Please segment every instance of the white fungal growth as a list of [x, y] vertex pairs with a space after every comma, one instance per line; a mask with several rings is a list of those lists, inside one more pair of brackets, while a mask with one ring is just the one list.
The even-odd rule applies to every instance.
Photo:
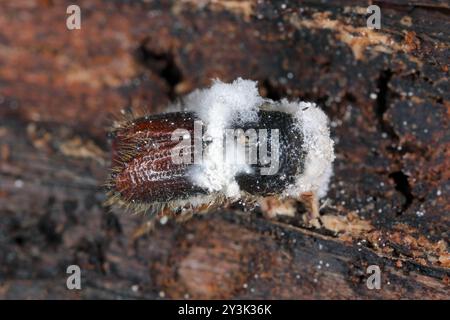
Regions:
[[[303, 132], [303, 148], [306, 152], [305, 163], [303, 173], [295, 177], [295, 183], [287, 187], [283, 192], [283, 196], [296, 197], [305, 192], [315, 192], [318, 197], [323, 197], [327, 193], [329, 181], [332, 174], [332, 164], [334, 158], [333, 142], [330, 137], [328, 119], [324, 112], [313, 103], [305, 102], [290, 102], [286, 99], [276, 102], [260, 96], [257, 87], [257, 82], [239, 78], [231, 83], [226, 83], [216, 80], [210, 88], [197, 90], [185, 97], [182, 104], [177, 106], [178, 109], [195, 112], [204, 123], [207, 129], [203, 139], [211, 141], [204, 152], [202, 165], [192, 173], [192, 182], [212, 192], [214, 191], [222, 193], [225, 197], [237, 199], [242, 194], [235, 179], [237, 173], [250, 169], [247, 165], [223, 162], [223, 143], [224, 131], [238, 120], [244, 122], [257, 120], [259, 108], [263, 105], [265, 110], [283, 111], [292, 115]], [[280, 152], [289, 152], [289, 150], [283, 150]]]
[[302, 193], [314, 190], [319, 198], [325, 196], [328, 190], [328, 186], [332, 173], [332, 163], [335, 159], [334, 152], [334, 144], [330, 137], [328, 118], [322, 110], [313, 103], [301, 102], [289, 102], [285, 99], [281, 101], [280, 105], [293, 114], [302, 130], [304, 138], [303, 148], [306, 152], [304, 172], [296, 178], [296, 183], [284, 192], [290, 196], [297, 196]]
[[223, 140], [225, 129], [230, 128], [231, 122], [239, 119], [244, 122], [257, 120], [258, 108], [265, 100], [259, 95], [256, 82], [239, 78], [230, 84], [215, 80], [211, 88], [207, 89], [197, 90], [188, 95], [183, 102], [185, 110], [195, 111], [205, 124], [207, 129], [204, 138], [211, 142], [203, 153], [203, 162], [200, 169], [193, 172], [193, 183], [210, 191], [219, 191], [224, 193], [228, 198], [238, 198], [240, 194], [240, 189], [234, 177], [240, 172], [250, 170], [246, 164], [228, 163], [223, 159]]

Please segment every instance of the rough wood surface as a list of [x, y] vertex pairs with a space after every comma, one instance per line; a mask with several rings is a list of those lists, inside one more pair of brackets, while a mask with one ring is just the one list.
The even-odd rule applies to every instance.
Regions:
[[[0, 298], [324, 298], [449, 299], [450, 267], [448, 244], [449, 220], [449, 137], [450, 93], [448, 80], [450, 13], [449, 1], [375, 1], [382, 8], [382, 29], [377, 31], [366, 29], [366, 3], [349, 1], [150, 1], [78, 1], [82, 11], [82, 30], [70, 31], [65, 27], [66, 8], [73, 1], [2, 1], [0, 5]], [[106, 177], [110, 153], [106, 133], [111, 116], [125, 106], [144, 107], [153, 113], [162, 110], [168, 102], [195, 88], [209, 85], [211, 77], [229, 81], [239, 76], [258, 80], [262, 94], [272, 98], [288, 97], [319, 102], [331, 119], [337, 157], [329, 198], [322, 210], [326, 227], [308, 230], [301, 222], [302, 207], [295, 219], [268, 220], [256, 212], [225, 211], [198, 216], [183, 224], [168, 223], [145, 235], [139, 232], [147, 218], [103, 207], [104, 193], [101, 186]], [[82, 269], [82, 291], [66, 290], [66, 266], [77, 263]], [[382, 290], [368, 290], [366, 267], [375, 264], [382, 269]]]

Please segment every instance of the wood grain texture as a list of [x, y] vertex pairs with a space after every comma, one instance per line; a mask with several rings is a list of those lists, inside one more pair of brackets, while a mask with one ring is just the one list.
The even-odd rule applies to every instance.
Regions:
[[[65, 11], [70, 2], [30, 0], [0, 3], [0, 298], [151, 298], [274, 298], [297, 299], [324, 298], [351, 299], [384, 298], [449, 299], [450, 264], [448, 247], [449, 217], [449, 121], [450, 94], [448, 78], [450, 11], [447, 1], [374, 1], [382, 8], [382, 30], [367, 30], [364, 1], [356, 7], [353, 1], [284, 1], [280, 2], [258, 1], [181, 1], [154, 2], [134, 1], [78, 1], [82, 11], [82, 30], [69, 32], [65, 26]], [[196, 88], [209, 85], [212, 78], [230, 81], [238, 77], [257, 79], [262, 94], [275, 100], [284, 97], [318, 102], [332, 120], [332, 136], [335, 141], [337, 157], [328, 200], [322, 210], [325, 223], [322, 229], [308, 229], [301, 220], [301, 205], [295, 218], [271, 220], [257, 212], [219, 211], [199, 216], [179, 225], [170, 221], [148, 234], [141, 232], [147, 218], [102, 206], [106, 194], [101, 186], [106, 180], [112, 151], [105, 134], [112, 118], [123, 107], [144, 108], [153, 113], [161, 111], [171, 101]], [[79, 264], [83, 273], [81, 292], [66, 290], [66, 266]], [[375, 264], [382, 269], [382, 290], [367, 290], [366, 267]]]

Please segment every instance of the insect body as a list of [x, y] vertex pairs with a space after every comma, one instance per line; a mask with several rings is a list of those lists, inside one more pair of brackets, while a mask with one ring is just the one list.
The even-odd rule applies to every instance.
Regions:
[[333, 143], [329, 136], [328, 120], [324, 113], [313, 103], [280, 101], [273, 101], [260, 97], [255, 82], [239, 78], [230, 84], [216, 81], [211, 88], [193, 92], [177, 105], [172, 106], [173, 112], [136, 118], [122, 124], [112, 132], [112, 173], [108, 184], [110, 189], [110, 201], [137, 210], [150, 211], [159, 215], [176, 214], [184, 215], [202, 211], [240, 201], [252, 206], [259, 205], [267, 215], [294, 214], [293, 201], [298, 200], [306, 203], [310, 213], [306, 222], [319, 227], [318, 198], [326, 194], [334, 160]]

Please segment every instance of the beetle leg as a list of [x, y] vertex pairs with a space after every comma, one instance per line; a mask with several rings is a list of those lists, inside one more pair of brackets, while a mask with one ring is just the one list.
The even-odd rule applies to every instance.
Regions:
[[272, 196], [266, 196], [268, 197], [263, 197], [259, 200], [259, 204], [263, 213], [265, 217], [270, 218], [274, 218], [278, 216], [287, 216], [294, 217], [296, 209], [295, 206], [295, 200], [290, 198], [286, 199], [280, 199], [276, 197]]
[[142, 223], [137, 227], [133, 230], [132, 237], [133, 240], [136, 240], [143, 236], [148, 234], [154, 230], [156, 225], [156, 222], [165, 217], [169, 218], [174, 216], [173, 212], [167, 207], [161, 209], [156, 215], [146, 221]]
[[155, 220], [153, 219], [140, 224], [137, 228], [136, 227], [133, 231], [132, 236], [133, 241], [135, 241], [143, 236], [149, 234], [153, 229], [154, 231], [155, 224]]
[[319, 203], [318, 198], [315, 192], [306, 192], [301, 194], [299, 200], [305, 205], [308, 212], [304, 215], [304, 219], [305, 223], [316, 228], [320, 228], [321, 226], [321, 220], [319, 212]]

